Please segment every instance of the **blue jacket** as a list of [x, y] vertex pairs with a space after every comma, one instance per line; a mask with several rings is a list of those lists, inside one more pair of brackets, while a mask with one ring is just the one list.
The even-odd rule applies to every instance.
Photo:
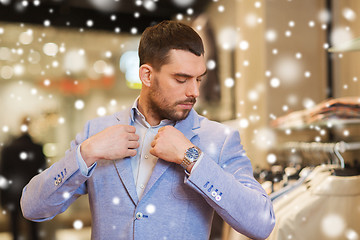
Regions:
[[86, 139], [110, 126], [117, 124], [129, 124], [130, 118], [129, 109], [110, 116], [103, 117], [92, 120], [87, 123], [82, 134], [78, 134], [63, 158], [35, 177], [24, 187], [21, 202], [23, 214], [26, 218], [35, 221], [42, 221], [49, 220], [58, 214], [63, 212], [81, 195], [88, 194], [92, 218], [92, 239], [152, 239], [156, 240], [163, 239], [179, 240], [184, 239], [204, 240], [209, 238], [214, 210], [232, 227], [239, 232], [255, 239], [264, 239], [270, 234], [274, 226], [275, 220], [271, 201], [261, 186], [253, 177], [252, 166], [242, 147], [238, 131], [233, 130], [228, 127], [200, 116], [193, 110], [189, 114], [186, 119], [177, 123], [175, 127], [203, 151], [204, 157], [188, 177], [185, 173], [183, 168], [179, 165], [159, 159], [140, 200], [138, 199], [131, 167], [130, 158], [121, 159], [113, 161], [99, 160], [94, 170], [90, 176], [84, 176], [79, 169], [76, 157], [77, 146]]

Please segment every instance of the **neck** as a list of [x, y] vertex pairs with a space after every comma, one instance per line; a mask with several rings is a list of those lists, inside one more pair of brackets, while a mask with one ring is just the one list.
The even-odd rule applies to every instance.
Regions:
[[152, 126], [154, 126], [159, 125], [162, 119], [154, 114], [149, 107], [147, 102], [140, 96], [139, 100], [138, 101], [138, 108], [140, 112], [144, 115], [146, 121]]

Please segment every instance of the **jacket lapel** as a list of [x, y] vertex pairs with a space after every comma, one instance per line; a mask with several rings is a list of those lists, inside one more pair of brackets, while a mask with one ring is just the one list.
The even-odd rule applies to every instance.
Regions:
[[125, 159], [116, 160], [114, 161], [114, 165], [121, 181], [125, 187], [135, 206], [138, 202], [138, 197], [137, 195], [136, 188], [132, 171], [131, 160], [130, 158], [123, 158]]
[[192, 109], [189, 114], [187, 118], [183, 120], [178, 122], [175, 124], [175, 128], [182, 132], [185, 136], [187, 138], [191, 141], [194, 136], [197, 135], [196, 130], [197, 129], [200, 127], [199, 118], [195, 110], [193, 109]]
[[[131, 160], [131, 158], [123, 158], [125, 159], [115, 160], [114, 163], [114, 167], [115, 167], [121, 181], [125, 187], [135, 206], [138, 202], [138, 198], [136, 190], [136, 188], [132, 171]], [[119, 124], [125, 124], [129, 125], [131, 124], [130, 113], [131, 109], [127, 109], [127, 110], [120, 112], [115, 115], [119, 122]]]
[[[192, 109], [189, 114], [187, 118], [183, 120], [176, 123], [174, 127], [180, 131], [191, 141], [191, 139], [197, 134], [193, 131], [198, 128], [199, 128], [199, 121], [197, 113]], [[157, 163], [149, 180], [145, 189], [142, 197], [144, 197], [151, 189], [156, 182], [163, 174], [173, 163], [165, 161], [161, 159], [158, 159]]]

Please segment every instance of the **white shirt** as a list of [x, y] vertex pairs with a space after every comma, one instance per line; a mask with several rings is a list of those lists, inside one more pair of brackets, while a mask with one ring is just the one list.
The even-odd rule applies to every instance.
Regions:
[[134, 179], [138, 196], [140, 198], [142, 195], [155, 166], [157, 162], [158, 158], [150, 154], [151, 143], [158, 132], [159, 128], [169, 125], [174, 125], [175, 123], [169, 120], [162, 120], [159, 125], [155, 126], [150, 126], [150, 124], [146, 121], [144, 116], [140, 112], [137, 107], [137, 100], [132, 109], [132, 124], [136, 129], [136, 134], [140, 136], [139, 141], [140, 145], [135, 156], [131, 158], [131, 162]]

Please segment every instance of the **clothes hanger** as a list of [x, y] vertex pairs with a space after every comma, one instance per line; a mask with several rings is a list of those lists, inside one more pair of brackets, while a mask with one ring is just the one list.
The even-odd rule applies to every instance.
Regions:
[[346, 148], [345, 143], [343, 142], [339, 142], [334, 145], [333, 151], [340, 163], [340, 168], [337, 168], [333, 169], [333, 171], [332, 175], [337, 176], [345, 176], [343, 177], [350, 176], [355, 176], [360, 175], [360, 173], [356, 168], [346, 167], [345, 168], [345, 163], [344, 159], [341, 154], [340, 151], [344, 152]]

